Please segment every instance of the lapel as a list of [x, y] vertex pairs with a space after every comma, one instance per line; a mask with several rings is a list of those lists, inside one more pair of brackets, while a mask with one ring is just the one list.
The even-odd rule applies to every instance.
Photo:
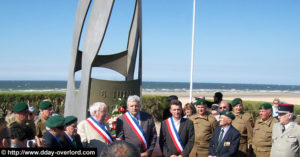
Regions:
[[185, 123], [185, 118], [182, 117], [180, 121], [179, 132], [178, 133], [180, 137], [185, 124], [184, 121]]
[[290, 126], [282, 133], [281, 131], [282, 127], [280, 124], [280, 131], [282, 135], [280, 136], [283, 136], [287, 134], [292, 130], [293, 130], [295, 123], [291, 122], [289, 123], [291, 123]]
[[143, 132], [147, 131], [145, 129], [145, 125], [144, 127], [145, 123], [145, 118], [143, 113], [141, 111], [140, 114], [140, 124], [141, 128], [145, 131]]
[[73, 144], [71, 140], [69, 139], [68, 135], [64, 134], [64, 138], [66, 139], [69, 144], [73, 146]]
[[224, 136], [224, 138], [222, 140], [222, 146], [223, 148], [223, 143], [226, 141], [228, 141], [228, 138], [231, 136], [227, 136], [231, 134], [232, 128], [234, 126], [231, 125], [229, 129]]

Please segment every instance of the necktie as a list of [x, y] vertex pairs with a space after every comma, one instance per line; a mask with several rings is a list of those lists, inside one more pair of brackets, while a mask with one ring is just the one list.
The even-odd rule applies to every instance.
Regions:
[[285, 131], [285, 127], [286, 126], [282, 125], [282, 133]]
[[77, 147], [77, 145], [75, 140], [73, 140], [73, 144], [75, 147], [76, 149]]
[[222, 140], [224, 132], [224, 130], [222, 127], [220, 134], [220, 135], [218, 139], [218, 144], [216, 150], [217, 155], [219, 152], [219, 150], [221, 147]]

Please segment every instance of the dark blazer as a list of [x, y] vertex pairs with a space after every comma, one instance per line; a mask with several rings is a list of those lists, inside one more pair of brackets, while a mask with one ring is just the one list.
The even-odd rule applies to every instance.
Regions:
[[[184, 149], [182, 153], [180, 154], [184, 156], [184, 157], [188, 157], [193, 147], [195, 138], [194, 130], [194, 126], [192, 121], [188, 119], [182, 118], [181, 117], [180, 125], [178, 133], [181, 140], [184, 146]], [[160, 135], [159, 140], [159, 144], [163, 154], [163, 156], [168, 157], [172, 155], [180, 155], [175, 146], [169, 132], [167, 127], [166, 120], [164, 120], [161, 125]]]
[[[218, 139], [220, 134], [221, 128], [221, 126], [216, 127], [215, 132], [214, 130], [213, 136], [210, 142], [209, 149], [209, 155], [221, 157], [230, 157], [235, 156], [238, 150], [240, 141], [240, 136], [241, 136], [238, 130], [236, 129], [231, 125], [229, 129], [225, 135], [223, 139], [220, 147], [221, 147], [218, 154], [217, 155], [216, 150], [218, 143]], [[224, 145], [224, 142], [226, 142], [227, 146]]]
[[[139, 139], [128, 123], [123, 115], [117, 119], [116, 132], [116, 137], [126, 141], [132, 144], [137, 148], [140, 153], [144, 152], [143, 147], [140, 140]], [[148, 148], [146, 152], [147, 152], [150, 157], [152, 153], [156, 143], [157, 136], [155, 124], [153, 119], [152, 115], [149, 114], [145, 112], [140, 111], [140, 115], [141, 127], [145, 134], [148, 145]]]
[[75, 146], [68, 136], [68, 135], [64, 133], [64, 134], [61, 139], [61, 142], [64, 147], [65, 148], [74, 149], [83, 148], [80, 137], [77, 133], [77, 135], [75, 135], [75, 140], [77, 147], [75, 147]]
[[61, 143], [62, 142], [58, 143], [51, 133], [48, 132], [50, 131], [46, 131], [46, 132], [43, 136], [42, 138], [44, 139], [46, 148], [63, 148], [63, 147]]

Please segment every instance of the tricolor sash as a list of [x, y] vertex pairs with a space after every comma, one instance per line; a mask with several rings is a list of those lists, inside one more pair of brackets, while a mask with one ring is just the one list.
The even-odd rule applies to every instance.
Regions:
[[131, 112], [127, 112], [124, 114], [123, 115], [125, 118], [127, 122], [128, 122], [132, 129], [138, 137], [141, 142], [144, 149], [144, 151], [146, 151], [148, 147], [147, 144], [147, 142], [144, 132], [139, 124], [133, 117], [130, 113]]
[[95, 128], [95, 131], [103, 137], [108, 144], [111, 144], [113, 142], [112, 138], [110, 134], [105, 128], [104, 126], [97, 121], [91, 116], [86, 120], [90, 125], [91, 125], [94, 130]]
[[167, 119], [166, 122], [167, 127], [173, 142], [176, 148], [179, 153], [180, 154], [181, 154], [184, 148], [184, 145], [183, 145], [178, 133], [175, 127], [173, 117], [171, 117]]

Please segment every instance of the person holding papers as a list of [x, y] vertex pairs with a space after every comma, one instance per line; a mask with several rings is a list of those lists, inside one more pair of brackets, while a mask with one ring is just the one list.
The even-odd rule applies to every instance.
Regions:
[[134, 95], [128, 97], [127, 102], [127, 109], [128, 111], [117, 119], [116, 132], [116, 139], [119, 140], [124, 140], [129, 143], [133, 144], [138, 150], [141, 154], [140, 153], [141, 157], [144, 157], [151, 156], [152, 153], [156, 143], [157, 136], [155, 124], [152, 116], [148, 113], [140, 111], [141, 108], [140, 99], [138, 96]]
[[163, 156], [166, 157], [188, 157], [193, 147], [194, 143], [195, 136], [194, 131], [194, 126], [192, 121], [188, 119], [182, 117], [181, 112], [182, 114], [182, 105], [180, 101], [178, 100], [172, 100], [170, 103], [170, 111], [172, 115], [172, 116], [162, 122], [161, 127], [159, 141], [160, 147], [162, 151]]

